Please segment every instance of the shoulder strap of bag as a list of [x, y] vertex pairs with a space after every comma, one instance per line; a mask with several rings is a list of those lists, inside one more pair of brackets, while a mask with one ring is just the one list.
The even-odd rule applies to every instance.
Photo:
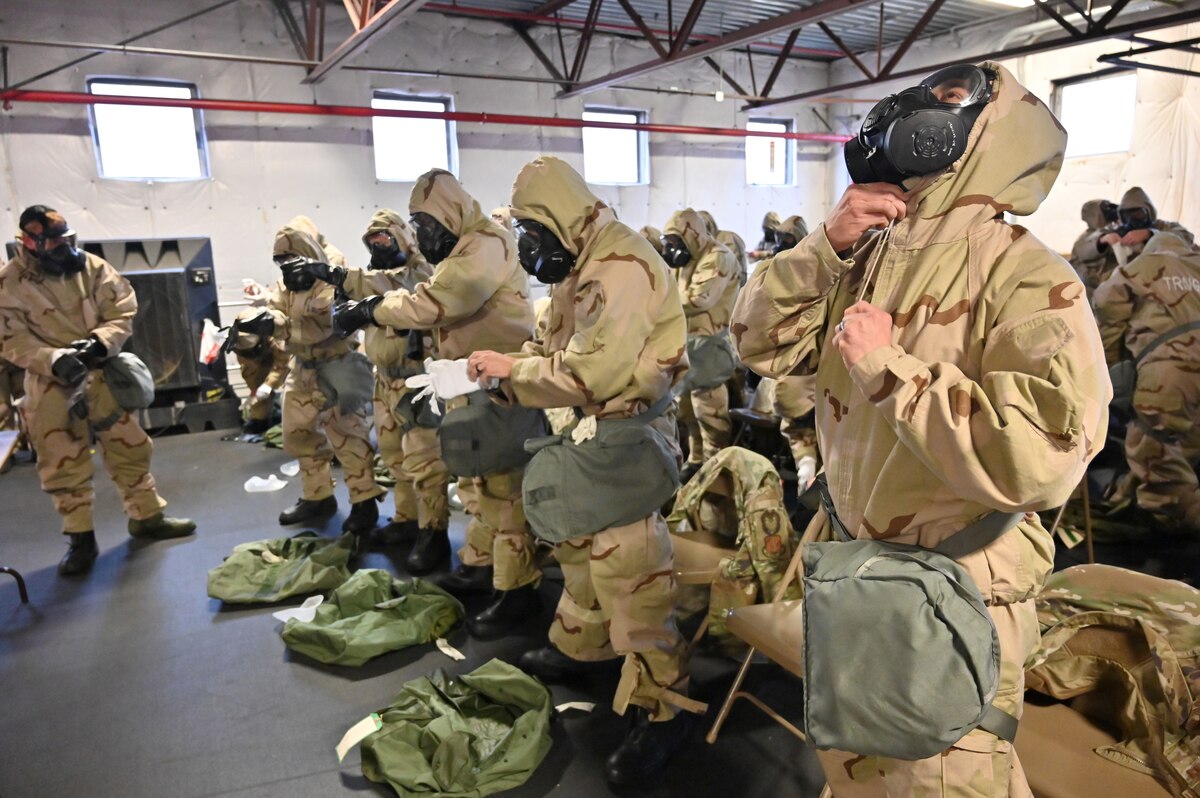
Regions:
[[1001, 739], [1011, 743], [1015, 741], [1019, 723], [1018, 719], [1012, 715], [998, 708], [993, 704], [988, 707], [981, 721], [977, 724], [977, 728], [990, 733]]
[[1190, 323], [1184, 324], [1171, 329], [1153, 339], [1134, 360], [1135, 366], [1143, 360], [1153, 351], [1169, 340], [1194, 330], [1200, 329], [1200, 321], [1195, 321]]
[[1008, 514], [996, 511], [984, 516], [931, 549], [956, 560], [964, 556], [987, 546], [1015, 527], [1024, 517], [1024, 513]]
[[598, 423], [604, 424], [609, 427], [616, 425], [648, 424], [665, 412], [675, 398], [674, 394], [668, 391], [643, 412], [637, 415], [628, 418], [612, 419], [598, 419]]
[[842, 541], [847, 542], [854, 539], [847, 530], [837, 514], [828, 486], [826, 473], [822, 472], [815, 479], [812, 486], [803, 494], [807, 496], [815, 492], [820, 499], [820, 506], [824, 509], [833, 530]]

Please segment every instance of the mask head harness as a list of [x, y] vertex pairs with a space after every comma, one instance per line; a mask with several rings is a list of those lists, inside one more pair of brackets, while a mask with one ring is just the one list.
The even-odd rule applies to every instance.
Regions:
[[419, 250], [429, 263], [436, 265], [449, 256], [451, 252], [458, 243], [459, 238], [432, 216], [423, 212], [417, 212], [411, 216], [410, 223], [415, 230]]
[[544, 225], [534, 220], [516, 219], [514, 225], [518, 238], [518, 259], [524, 270], [543, 284], [553, 284], [561, 282], [570, 274], [577, 261], [577, 256], [569, 252], [558, 238]]
[[370, 270], [384, 270], [400, 268], [407, 264], [407, 253], [401, 249], [396, 239], [390, 232], [379, 230], [365, 235], [363, 241], [371, 255], [370, 264]]
[[300, 292], [310, 290], [315, 284], [316, 278], [304, 270], [301, 265], [307, 260], [299, 255], [288, 253], [282, 253], [274, 256], [274, 261], [281, 271], [283, 284], [289, 291]]
[[44, 205], [34, 205], [24, 210], [19, 219], [19, 227], [22, 233], [22, 245], [36, 260], [39, 270], [49, 277], [61, 277], [82, 272], [86, 264], [86, 255], [75, 247], [77, 240], [75, 231], [70, 228], [63, 216], [54, 209]]
[[844, 156], [850, 176], [855, 183], [887, 182], [901, 186], [906, 179], [933, 174], [949, 167], [965, 153], [969, 134], [976, 120], [993, 95], [992, 82], [997, 78], [994, 72], [972, 65], [957, 65], [940, 70], [924, 80], [921, 84], [885, 98], [875, 105], [865, 118], [858, 135], [845, 143]]
[[681, 236], [674, 234], [664, 234], [662, 238], [663, 251], [661, 256], [670, 268], [684, 268], [692, 259], [692, 254]]

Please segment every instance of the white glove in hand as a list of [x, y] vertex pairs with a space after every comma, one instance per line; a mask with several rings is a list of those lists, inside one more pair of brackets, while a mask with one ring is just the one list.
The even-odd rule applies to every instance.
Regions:
[[815, 478], [817, 463], [815, 458], [811, 456], [802, 456], [797, 464], [797, 470], [798, 484], [805, 488], [810, 487]]
[[254, 395], [255, 399], [261, 401], [269, 399], [273, 393], [273, 389], [268, 385], [264, 383], [257, 388]]

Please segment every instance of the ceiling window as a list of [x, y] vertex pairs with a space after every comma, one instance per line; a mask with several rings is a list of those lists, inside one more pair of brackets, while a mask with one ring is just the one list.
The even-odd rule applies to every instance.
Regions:
[[1071, 158], [1130, 151], [1132, 141], [1136, 102], [1137, 78], [1135, 71], [1097, 78], [1059, 82], [1056, 89], [1059, 120], [1069, 133], [1065, 156]]
[[[391, 117], [372, 118], [376, 179], [383, 181], [412, 182], [434, 167], [456, 172], [455, 126], [453, 122], [442, 119]], [[383, 91], [375, 91], [371, 106], [376, 109], [445, 112], [452, 110], [451, 100], [447, 98], [412, 97]]]
[[[647, 137], [644, 131], [634, 130], [584, 127], [582, 132], [584, 156], [584, 178], [589, 183], [624, 185], [648, 183]], [[629, 124], [645, 124], [647, 116], [644, 111], [587, 107], [583, 114], [583, 121]]]
[[[165, 107], [130, 105], [95, 104], [89, 107], [99, 172], [102, 178], [132, 180], [194, 180], [208, 177], [208, 162], [201, 111], [184, 107]], [[195, 84], [159, 81], [144, 81], [94, 78], [88, 81], [89, 92], [95, 95], [177, 99], [192, 99], [199, 96]]]
[[[791, 139], [760, 136], [747, 136], [745, 144], [746, 162], [746, 180], [749, 185], [779, 186], [793, 184], [794, 143]], [[773, 133], [792, 133], [793, 120], [761, 119], [752, 119], [747, 122], [747, 131]]]

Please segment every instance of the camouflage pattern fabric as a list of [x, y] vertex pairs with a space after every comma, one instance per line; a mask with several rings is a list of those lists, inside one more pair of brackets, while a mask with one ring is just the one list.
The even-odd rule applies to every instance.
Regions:
[[661, 255], [662, 251], [662, 232], [657, 228], [649, 225], [645, 225], [638, 232], [649, 241], [656, 251]]
[[[1146, 192], [1139, 187], [1133, 187], [1125, 192], [1119, 205], [1120, 210], [1142, 209], [1150, 216], [1151, 224], [1152, 238], [1160, 233], [1169, 233], [1182, 239], [1184, 243], [1190, 246], [1194, 244], [1194, 237], [1192, 233], [1179, 223], [1162, 220], [1158, 218], [1156, 209]], [[1137, 250], [1134, 254], [1139, 254], [1141, 250]]]
[[[664, 228], [664, 235], [674, 234], [682, 238], [693, 256], [691, 262], [677, 271], [678, 286], [688, 324], [688, 336], [725, 334], [738, 291], [737, 266], [732, 253], [709, 234], [706, 223], [700, 214], [690, 208], [675, 213]], [[691, 392], [690, 399], [680, 398], [679, 416], [687, 431], [689, 442], [689, 462], [701, 464], [730, 444], [732, 427], [729, 415], [729, 395], [725, 385], [710, 390]]]
[[[543, 223], [578, 258], [574, 270], [553, 288], [548, 336], [528, 343], [517, 356], [508, 389], [526, 407], [575, 407], [588, 416], [625, 419], [644, 411], [680, 381], [687, 366], [685, 346], [686, 325], [678, 289], [661, 258], [645, 238], [616, 220], [615, 212], [591, 192], [580, 175], [560, 159], [544, 156], [523, 167], [515, 182], [512, 205], [515, 218]], [[654, 721], [670, 720], [679, 709], [697, 709], [686, 696], [685, 644], [675, 625], [675, 585], [670, 537], [663, 519], [657, 513], [634, 523], [564, 542], [555, 549], [564, 575], [564, 589], [549, 634], [551, 644], [572, 658], [585, 661], [626, 658], [612, 708], [623, 715], [629, 704], [645, 707]], [[674, 417], [661, 416], [653, 423], [673, 439]]]
[[792, 215], [778, 224], [776, 230], [778, 234], [789, 234], [795, 237], [798, 242], [807, 236], [809, 233], [808, 227], [804, 219], [799, 215]]
[[[402, 402], [413, 392], [405, 386], [405, 378], [424, 372], [423, 359], [409, 357], [410, 342], [408, 332], [391, 327], [371, 325], [364, 332], [364, 352], [375, 366], [374, 417], [380, 456], [395, 481], [393, 522], [416, 521], [420, 527], [439, 530], [448, 528], [449, 512], [447, 497], [449, 473], [441, 458], [436, 429], [421, 427], [401, 410]], [[395, 290], [413, 290], [432, 276], [433, 269], [420, 253], [412, 229], [398, 212], [390, 209], [379, 209], [373, 216], [363, 237], [364, 244], [369, 236], [382, 232], [390, 234], [408, 258], [403, 268], [385, 270], [348, 267], [343, 289], [351, 299], [357, 300]], [[431, 337], [422, 346], [428, 356], [435, 356]]]
[[[1137, 481], [1137, 506], [1161, 516], [1168, 522], [1200, 530], [1200, 488], [1193, 468], [1200, 462], [1200, 431], [1195, 422], [1200, 412], [1200, 331], [1192, 331], [1170, 339], [1153, 350], [1139, 363], [1134, 399], [1134, 420], [1126, 427], [1126, 456]], [[1200, 319], [1200, 252], [1176, 234], [1154, 234], [1138, 257], [1113, 273], [1095, 292], [1094, 303], [1108, 362], [1113, 364], [1127, 357], [1138, 357], [1155, 338], [1181, 325]]]
[[23, 383], [25, 378], [23, 370], [6, 361], [0, 360], [0, 430], [13, 430], [18, 429], [17, 403], [24, 395]]
[[137, 311], [137, 298], [129, 282], [104, 260], [87, 252], [83, 271], [60, 278], [47, 277], [38, 269], [35, 259], [23, 248], [0, 271], [0, 354], [7, 361], [26, 370], [21, 414], [31, 443], [38, 456], [37, 470], [43, 490], [49, 493], [63, 521], [63, 532], [74, 533], [93, 530], [93, 472], [90, 435], [94, 433], [101, 449], [104, 463], [120, 494], [126, 514], [135, 520], [147, 519], [159, 513], [167, 505], [157, 493], [149, 470], [153, 445], [132, 414], [119, 408], [99, 369], [88, 373], [84, 394], [88, 417], [82, 420], [71, 413], [71, 389], [59, 382], [51, 373], [56, 350], [93, 335], [114, 355], [132, 335], [132, 321]]
[[[760, 455], [740, 447], [731, 447], [724, 450], [706, 464], [677, 494], [672, 512], [667, 521], [669, 529], [678, 534], [681, 528], [719, 533], [718, 526], [723, 526], [722, 519], [733, 520], [736, 530], [736, 553], [721, 560], [718, 576], [712, 581], [708, 613], [709, 622], [707, 634], [723, 653], [735, 654], [746, 649], [727, 629], [725, 619], [728, 610], [772, 600], [799, 542], [799, 537], [791, 525], [784, 502], [782, 481], [770, 461]], [[784, 597], [789, 600], [802, 597], [800, 580], [793, 581]], [[718, 481], [723, 483], [723, 491], [713, 491]]]
[[[1027, 216], [1041, 204], [1061, 168], [1067, 135], [1049, 110], [1000, 64], [988, 63], [997, 76], [993, 97], [972, 128], [964, 157], [943, 172], [910, 182], [914, 195], [907, 218], [895, 224], [886, 247], [880, 233], [867, 233], [844, 260], [833, 251], [822, 225], [796, 247], [762, 264], [737, 300], [732, 329], [740, 354], [750, 367], [767, 376], [816, 373], [816, 431], [835, 508], [851, 535], [932, 547], [989, 511], [1026, 512], [1026, 519], [998, 541], [959, 560], [978, 586], [997, 627], [1003, 660], [997, 706], [1015, 716], [1022, 712], [1023, 664], [1039, 637], [1033, 602], [1053, 564], [1053, 542], [1033, 512], [1064, 504], [1104, 442], [1111, 391], [1097, 327], [1080, 282], [1068, 265], [1024, 229], [997, 218], [998, 210]], [[1010, 788], [1009, 775], [1020, 770], [1010, 745], [976, 729], [939, 757], [914, 762], [822, 754], [822, 762], [835, 794], [963, 796], [1029, 794], [1022, 778]], [[834, 327], [860, 294], [868, 257], [879, 256], [878, 271], [864, 298], [893, 316], [892, 344], [868, 353], [849, 372], [832, 342]]]
[[534, 322], [526, 275], [517, 262], [515, 238], [483, 213], [478, 204], [450, 172], [435, 169], [418, 178], [410, 200], [410, 213], [426, 212], [460, 238], [448, 258], [437, 264], [431, 277], [411, 290], [390, 291], [374, 311], [378, 325], [404, 329], [433, 330], [438, 354], [443, 359], [463, 359], [476, 350], [514, 351], [533, 336]]
[[[558, 435], [563, 433], [576, 423], [577, 419], [572, 408], [564, 407], [562, 408], [546, 408], [545, 414], [552, 433]], [[549, 330], [551, 298], [548, 296], [538, 299], [534, 304], [535, 314], [535, 336], [538, 341], [545, 343]]]
[[491, 220], [512, 234], [513, 231], [513, 222], [511, 213], [511, 209], [507, 206], [500, 206], [493, 209], [490, 214]]
[[[762, 238], [751, 254], [750, 259], [752, 263], [757, 263], [770, 257], [774, 247], [774, 242], [769, 242], [766, 238]], [[769, 229], [773, 231], [777, 231], [781, 222], [781, 218], [777, 212], [773, 211], [769, 211], [764, 217], [761, 226], [764, 229]]]
[[322, 253], [320, 260], [335, 266], [345, 267], [349, 265], [344, 253], [330, 242], [326, 238], [318, 229], [313, 221], [305, 215], [298, 215], [288, 222], [285, 227], [300, 231], [312, 238], [318, 245]]
[[816, 401], [815, 394], [816, 381], [814, 375], [783, 376], [775, 383], [775, 394], [774, 411], [780, 418], [780, 432], [787, 441], [795, 463], [799, 464], [801, 457], [810, 456], [820, 461], [813, 415]]
[[1177, 798], [1197, 798], [1200, 789], [1200, 591], [1188, 585], [1106, 565], [1075, 566], [1051, 576], [1036, 603], [1043, 642], [1027, 668], [1026, 681], [1030, 688], [1060, 699], [1072, 699], [1073, 708], [1117, 731], [1122, 742], [1095, 750], [1104, 758], [1153, 776]]
[[738, 272], [738, 285], [743, 287], [747, 278], [747, 254], [744, 240], [735, 232], [721, 230], [711, 212], [704, 210], [698, 211], [698, 213], [704, 221], [709, 235], [728, 249], [734, 257]]
[[[247, 419], [265, 421], [271, 417], [274, 404], [274, 395], [261, 399], [256, 396], [257, 389], [265, 383], [275, 395], [283, 389], [290, 366], [290, 359], [283, 341], [273, 336], [260, 348], [257, 336], [243, 334], [234, 352], [240, 367], [240, 372], [249, 393], [250, 403], [245, 415]], [[237, 314], [236, 321], [247, 321], [259, 315], [263, 310], [258, 307], [247, 307]], [[242, 338], [250, 339], [243, 344]]]
[[1088, 227], [1077, 239], [1072, 247], [1070, 262], [1087, 289], [1087, 294], [1090, 299], [1096, 288], [1107, 279], [1118, 265], [1118, 261], [1112, 248], [1100, 243], [1099, 239], [1104, 235], [1115, 230], [1115, 226], [1105, 219], [1101, 207], [1105, 200], [1090, 200], [1081, 207], [1081, 219]]

